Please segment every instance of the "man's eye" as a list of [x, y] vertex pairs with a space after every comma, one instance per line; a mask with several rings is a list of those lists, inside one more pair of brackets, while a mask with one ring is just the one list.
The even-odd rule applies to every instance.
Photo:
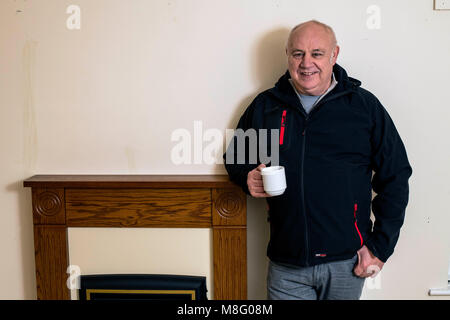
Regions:
[[292, 55], [297, 58], [299, 57], [302, 57], [304, 55], [301, 53], [296, 53]]
[[323, 55], [322, 53], [313, 53], [314, 58], [315, 57], [319, 57]]

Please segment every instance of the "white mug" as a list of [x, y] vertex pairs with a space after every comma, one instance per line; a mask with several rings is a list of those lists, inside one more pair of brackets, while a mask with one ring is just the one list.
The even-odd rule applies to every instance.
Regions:
[[263, 181], [264, 191], [271, 196], [277, 196], [283, 194], [287, 186], [286, 183], [285, 170], [283, 166], [270, 166], [272, 167], [261, 168], [261, 173]]

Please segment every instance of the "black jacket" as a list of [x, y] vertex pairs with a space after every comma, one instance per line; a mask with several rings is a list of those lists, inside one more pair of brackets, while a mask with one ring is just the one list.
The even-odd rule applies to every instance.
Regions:
[[[404, 219], [409, 193], [408, 180], [412, 172], [404, 146], [391, 118], [375, 96], [360, 86], [361, 82], [348, 76], [345, 70], [336, 64], [333, 71], [338, 84], [307, 115], [289, 81], [288, 71], [281, 77], [274, 87], [259, 94], [243, 114], [237, 127], [241, 129], [268, 129], [270, 138], [270, 129], [280, 129], [279, 150], [279, 164], [285, 167], [287, 188], [283, 195], [267, 198], [269, 206], [270, 236], [267, 252], [269, 258], [274, 261], [302, 266], [308, 266], [350, 258], [364, 245], [384, 263], [390, 257], [397, 242]], [[239, 165], [236, 160], [225, 165], [231, 180], [240, 185], [247, 194], [247, 173], [259, 165], [260, 159], [252, 164], [247, 154], [245, 163]], [[234, 150], [228, 148], [227, 153], [232, 153], [235, 160], [238, 152], [236, 141]], [[374, 225], [370, 218], [372, 210], [375, 218]], [[245, 152], [249, 151], [248, 139]], [[372, 201], [372, 189], [376, 194]]]

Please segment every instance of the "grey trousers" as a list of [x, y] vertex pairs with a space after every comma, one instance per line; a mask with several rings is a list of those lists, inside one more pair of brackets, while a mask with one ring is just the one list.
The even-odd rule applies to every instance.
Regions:
[[275, 263], [271, 261], [269, 263], [267, 281], [267, 292], [269, 300], [356, 300], [360, 299], [365, 280], [366, 279], [355, 276], [353, 270], [357, 262], [357, 254], [353, 258], [346, 260], [331, 262], [309, 267], [299, 267], [290, 265]]

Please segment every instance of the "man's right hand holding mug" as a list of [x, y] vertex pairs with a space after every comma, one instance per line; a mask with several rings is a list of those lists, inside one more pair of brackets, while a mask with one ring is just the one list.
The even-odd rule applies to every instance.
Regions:
[[261, 174], [261, 169], [266, 167], [265, 164], [260, 164], [258, 167], [248, 173], [247, 179], [247, 183], [250, 194], [254, 197], [259, 198], [266, 197], [270, 197], [270, 195], [265, 192], [264, 189], [263, 182]]

